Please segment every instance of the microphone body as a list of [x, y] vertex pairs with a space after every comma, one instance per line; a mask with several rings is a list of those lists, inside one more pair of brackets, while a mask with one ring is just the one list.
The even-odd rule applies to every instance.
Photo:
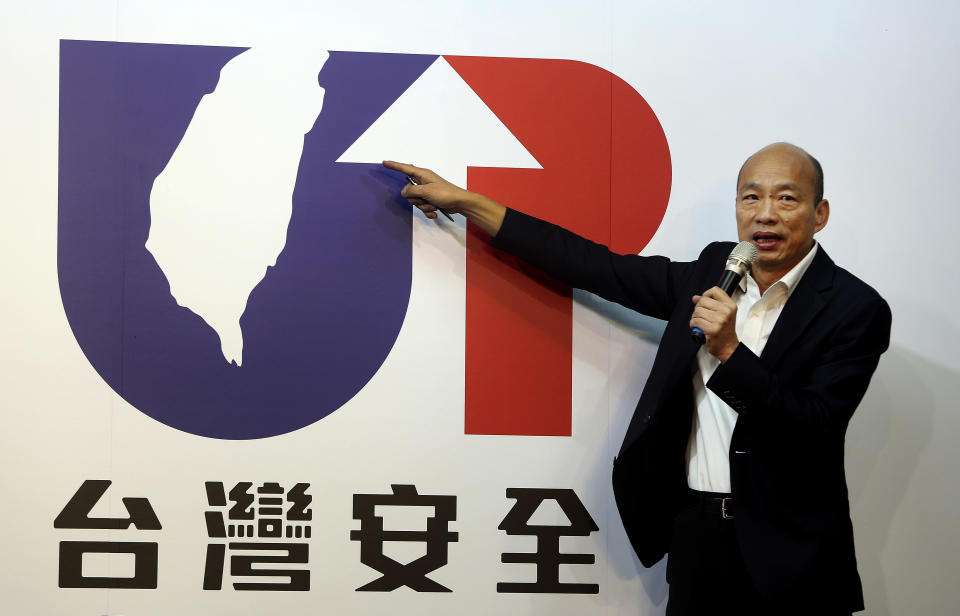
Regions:
[[[735, 290], [743, 277], [750, 269], [757, 256], [756, 246], [752, 242], [742, 241], [735, 247], [729, 256], [717, 286], [730, 296]], [[705, 342], [705, 334], [698, 328], [694, 327], [691, 331], [692, 340], [699, 346]]]

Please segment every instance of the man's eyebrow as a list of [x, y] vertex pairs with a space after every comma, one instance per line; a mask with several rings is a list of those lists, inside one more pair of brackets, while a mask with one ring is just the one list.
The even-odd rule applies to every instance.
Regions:
[[[794, 183], [782, 183], [773, 187], [774, 192], [787, 190], [789, 191], [800, 192], [800, 186]], [[761, 188], [760, 184], [757, 182], [752, 182], [742, 186], [739, 191], [742, 192], [753, 190], [757, 190]]]

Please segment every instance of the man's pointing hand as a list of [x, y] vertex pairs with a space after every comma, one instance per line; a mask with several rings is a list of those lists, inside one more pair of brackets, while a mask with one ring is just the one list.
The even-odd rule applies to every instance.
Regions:
[[492, 235], [496, 235], [500, 228], [507, 208], [482, 195], [465, 190], [445, 180], [431, 170], [393, 161], [383, 161], [384, 167], [404, 174], [417, 184], [407, 184], [400, 193], [408, 202], [421, 210], [428, 218], [437, 219], [437, 210], [441, 209], [449, 213], [460, 213]]

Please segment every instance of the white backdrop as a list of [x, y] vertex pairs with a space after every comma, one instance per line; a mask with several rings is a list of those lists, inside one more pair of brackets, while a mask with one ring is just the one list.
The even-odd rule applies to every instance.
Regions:
[[[956, 450], [960, 320], [952, 309], [960, 299], [950, 274], [958, 255], [950, 230], [959, 227], [952, 183], [959, 167], [960, 44], [955, 36], [960, 10], [949, 2], [737, 3], [557, 2], [411, 3], [82, 1], [2, 4], [0, 166], [4, 228], [0, 432], [0, 481], [5, 497], [0, 592], [5, 612], [48, 614], [307, 613], [318, 609], [360, 614], [399, 613], [662, 614], [666, 593], [662, 564], [647, 572], [630, 553], [609, 494], [609, 468], [655, 350], [659, 326], [580, 293], [574, 307], [573, 438], [464, 436], [463, 431], [463, 230], [413, 217], [413, 289], [401, 335], [375, 378], [340, 410], [307, 428], [268, 439], [237, 441], [203, 438], [169, 428], [138, 412], [106, 385], [83, 355], [66, 320], [57, 278], [57, 218], [59, 39], [73, 39], [254, 47], [283, 41], [335, 50], [573, 59], [601, 66], [630, 83], [653, 108], [667, 136], [674, 172], [669, 208], [646, 253], [691, 259], [708, 240], [734, 238], [733, 193], [737, 169], [745, 157], [769, 141], [789, 140], [811, 151], [823, 164], [833, 216], [819, 238], [834, 260], [874, 286], [889, 302], [894, 313], [893, 341], [847, 434], [847, 469], [859, 562], [869, 614], [950, 614], [960, 599], [953, 573], [958, 564]], [[310, 482], [314, 513], [311, 553], [312, 589], [304, 594], [201, 590], [205, 545], [203, 481]], [[378, 576], [359, 561], [350, 501], [354, 492], [387, 493], [390, 483], [415, 483], [422, 494], [457, 494], [459, 541], [450, 546], [450, 564], [431, 575], [454, 593], [357, 593], [354, 589]], [[112, 479], [115, 485], [93, 513], [123, 516], [122, 496], [148, 496], [165, 528], [150, 538], [161, 544], [157, 590], [58, 589], [57, 544], [68, 539], [144, 540], [107, 532], [54, 529], [53, 520], [84, 479]], [[564, 580], [599, 583], [598, 595], [508, 595], [495, 593], [494, 582], [525, 578], [529, 571], [499, 562], [501, 552], [531, 550], [532, 538], [507, 537], [496, 528], [511, 505], [503, 490], [517, 486], [574, 488], [601, 530], [591, 537], [564, 539], [563, 551], [596, 553], [595, 566], [567, 566]], [[102, 564], [118, 576], [125, 563]]]

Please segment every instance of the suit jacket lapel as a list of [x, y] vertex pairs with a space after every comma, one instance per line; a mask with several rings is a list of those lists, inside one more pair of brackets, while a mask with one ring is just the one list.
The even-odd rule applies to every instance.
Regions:
[[804, 331], [826, 304], [832, 287], [836, 266], [820, 245], [813, 261], [790, 296], [760, 356], [771, 366], [776, 364], [783, 354]]

